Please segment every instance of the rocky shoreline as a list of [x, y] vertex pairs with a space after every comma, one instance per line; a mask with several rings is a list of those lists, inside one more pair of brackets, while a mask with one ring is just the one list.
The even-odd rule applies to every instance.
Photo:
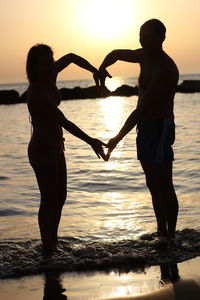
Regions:
[[[93, 86], [85, 88], [76, 87], [71, 89], [69, 88], [61, 88], [60, 91], [62, 95], [62, 99], [64, 100], [87, 99], [104, 98], [112, 96], [129, 96], [138, 95], [138, 86], [133, 87], [126, 85], [122, 85], [112, 92], [106, 88], [104, 88]], [[21, 96], [16, 90], [0, 90], [0, 104], [9, 104], [26, 103], [26, 91]], [[182, 93], [191, 93], [200, 92], [200, 80], [184, 80], [181, 84], [177, 86], [177, 92]]]

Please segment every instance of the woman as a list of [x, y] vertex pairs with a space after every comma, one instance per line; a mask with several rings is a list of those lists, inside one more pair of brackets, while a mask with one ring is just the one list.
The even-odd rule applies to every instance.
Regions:
[[87, 61], [81, 57], [74, 54], [68, 54], [59, 59], [58, 61], [54, 62], [52, 49], [48, 46], [43, 44], [39, 44], [34, 46], [29, 50], [26, 67], [27, 75], [30, 84], [26, 93], [29, 113], [30, 113], [33, 130], [32, 136], [28, 148], [28, 154], [30, 163], [35, 173], [40, 191], [41, 196], [41, 200], [38, 217], [44, 255], [45, 254], [51, 255], [56, 247], [57, 239], [57, 233], [61, 215], [62, 208], [66, 198], [66, 164], [65, 160], [62, 127], [75, 136], [89, 144], [93, 149], [99, 158], [101, 157], [105, 158], [104, 152], [102, 146], [104, 143], [96, 139], [91, 138], [73, 123], [69, 121], [57, 107], [61, 101], [61, 95], [56, 86], [56, 80], [58, 73], [72, 63], [93, 73], [94, 80], [98, 84], [98, 71]]

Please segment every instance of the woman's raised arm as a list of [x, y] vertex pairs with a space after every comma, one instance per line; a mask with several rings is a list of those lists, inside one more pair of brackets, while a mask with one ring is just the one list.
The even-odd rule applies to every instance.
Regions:
[[93, 73], [93, 77], [96, 84], [97, 85], [99, 85], [99, 80], [98, 70], [85, 59], [80, 56], [73, 53], [70, 53], [60, 58], [59, 60], [55, 61], [55, 68], [57, 73], [61, 72], [62, 70], [72, 63], [76, 65]]

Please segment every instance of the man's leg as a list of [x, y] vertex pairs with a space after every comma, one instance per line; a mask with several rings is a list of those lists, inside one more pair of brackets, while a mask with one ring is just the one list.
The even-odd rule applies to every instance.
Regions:
[[144, 171], [146, 178], [146, 182], [151, 194], [152, 198], [153, 205], [157, 221], [157, 227], [158, 233], [165, 236], [166, 234], [170, 238], [174, 238], [177, 220], [178, 210], [178, 202], [176, 194], [174, 188], [172, 178], [172, 162], [162, 163], [158, 164], [146, 162], [141, 162], [142, 167]]

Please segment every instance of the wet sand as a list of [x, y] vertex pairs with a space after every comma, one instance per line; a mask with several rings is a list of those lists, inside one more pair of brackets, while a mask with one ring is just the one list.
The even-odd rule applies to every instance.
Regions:
[[200, 257], [194, 259], [186, 261], [177, 265], [171, 265], [146, 267], [145, 269], [141, 267], [136, 270], [115, 270], [107, 272], [75, 272], [59, 274], [50, 273], [34, 276], [28, 276], [16, 279], [8, 279], [0, 281], [0, 300], [7, 300], [59, 300], [65, 299], [72, 300], [107, 299], [112, 299], [155, 300], [200, 300]]
[[198, 278], [193, 279], [181, 280], [174, 284], [169, 284], [162, 288], [154, 292], [139, 295], [135, 296], [115, 297], [110, 298], [110, 297], [103, 300], [109, 299], [112, 300], [199, 300], [200, 298], [200, 277]]

